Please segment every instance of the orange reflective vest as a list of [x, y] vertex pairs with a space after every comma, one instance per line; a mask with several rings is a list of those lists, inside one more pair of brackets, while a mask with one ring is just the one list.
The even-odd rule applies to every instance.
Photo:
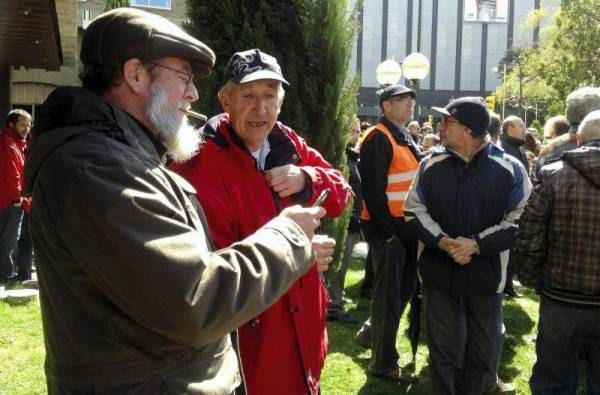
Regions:
[[[378, 124], [367, 130], [362, 137], [361, 144], [371, 132], [376, 129], [386, 135], [389, 140], [393, 150], [393, 156], [388, 169], [388, 180], [386, 189], [386, 193], [388, 201], [388, 206], [390, 213], [393, 217], [404, 217], [404, 204], [413, 179], [416, 174], [418, 168], [419, 162], [414, 156], [411, 150], [408, 146], [398, 144], [389, 130], [381, 123]], [[363, 198], [362, 206], [361, 219], [366, 220], [370, 220], [371, 218]]]

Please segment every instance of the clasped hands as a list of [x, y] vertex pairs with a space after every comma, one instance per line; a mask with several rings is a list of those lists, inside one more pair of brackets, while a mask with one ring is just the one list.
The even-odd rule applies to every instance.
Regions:
[[457, 264], [463, 266], [467, 264], [471, 261], [473, 255], [477, 255], [478, 251], [477, 245], [474, 239], [463, 237], [451, 238], [445, 235], [439, 242], [438, 247], [449, 254]]

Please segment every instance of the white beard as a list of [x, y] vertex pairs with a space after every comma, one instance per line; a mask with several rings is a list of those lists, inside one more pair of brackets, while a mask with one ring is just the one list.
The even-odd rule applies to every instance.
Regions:
[[151, 84], [151, 101], [148, 106], [146, 112], [151, 124], [151, 128], [156, 134], [159, 141], [165, 146], [170, 157], [176, 161], [184, 161], [190, 159], [199, 151], [202, 140], [200, 133], [194, 127], [190, 125], [186, 115], [180, 122], [179, 115], [179, 110], [189, 108], [189, 104], [185, 101], [178, 103], [176, 108], [171, 108], [169, 104], [167, 95], [164, 89], [155, 81]]

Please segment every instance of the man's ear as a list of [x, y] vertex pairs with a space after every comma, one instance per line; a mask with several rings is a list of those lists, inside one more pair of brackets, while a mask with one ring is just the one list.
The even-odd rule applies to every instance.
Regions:
[[219, 91], [218, 94], [218, 99], [224, 112], [230, 113], [229, 112], [230, 104], [228, 95], [226, 95], [223, 91]]
[[133, 58], [126, 61], [123, 65], [123, 73], [122, 77], [124, 84], [130, 88], [135, 94], [140, 94], [146, 90], [149, 83], [151, 83], [151, 73], [138, 58]]
[[384, 113], [388, 111], [389, 111], [389, 106], [391, 105], [389, 101], [387, 100], [385, 101], [383, 101], [382, 106], [382, 110]]

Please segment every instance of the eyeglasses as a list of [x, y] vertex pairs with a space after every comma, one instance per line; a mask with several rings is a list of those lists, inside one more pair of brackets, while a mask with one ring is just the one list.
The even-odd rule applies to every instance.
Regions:
[[193, 72], [185, 72], [165, 65], [158, 63], [149, 63], [150, 65], [163, 68], [177, 73], [182, 75], [186, 77], [184, 81], [185, 81], [187, 87], [189, 86], [190, 82], [194, 80], [194, 76]]
[[441, 123], [445, 125], [451, 123], [459, 123], [459, 121], [457, 119], [449, 117], [450, 116], [443, 116], [441, 122]]
[[405, 95], [403, 96], [399, 96], [390, 98], [389, 100], [393, 102], [405, 103], [406, 102], [411, 101], [412, 103], [416, 99], [411, 96]]

